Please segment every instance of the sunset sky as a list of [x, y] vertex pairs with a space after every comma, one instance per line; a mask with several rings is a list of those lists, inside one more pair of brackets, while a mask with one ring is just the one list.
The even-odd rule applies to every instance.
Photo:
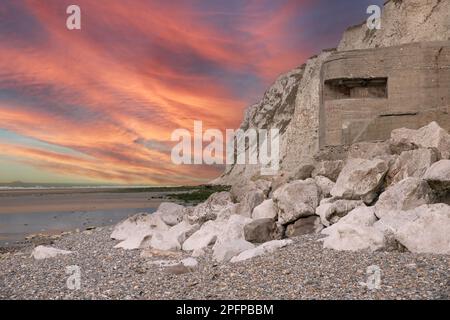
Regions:
[[[0, 0], [0, 182], [20, 181], [31, 182], [157, 185], [203, 183], [219, 175], [223, 168], [216, 166], [175, 166], [170, 161], [170, 134], [177, 128], [192, 129], [194, 120], [202, 120], [205, 127], [222, 129], [239, 127], [246, 106], [257, 101], [278, 75], [302, 64], [310, 56], [326, 48], [335, 47], [345, 29], [366, 19], [366, 7], [371, 4], [381, 4], [383, 0], [162, 0]], [[82, 30], [69, 31], [66, 27], [66, 7], [74, 3], [81, 7]]]

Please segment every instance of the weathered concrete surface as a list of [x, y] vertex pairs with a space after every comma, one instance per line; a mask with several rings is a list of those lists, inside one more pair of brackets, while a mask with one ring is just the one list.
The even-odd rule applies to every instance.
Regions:
[[386, 48], [360, 50], [335, 53], [322, 65], [320, 119], [320, 146], [350, 144], [361, 141], [388, 140], [391, 130], [402, 127], [417, 129], [435, 120], [445, 130], [450, 130], [450, 92], [449, 88], [450, 78], [450, 41], [407, 44]]

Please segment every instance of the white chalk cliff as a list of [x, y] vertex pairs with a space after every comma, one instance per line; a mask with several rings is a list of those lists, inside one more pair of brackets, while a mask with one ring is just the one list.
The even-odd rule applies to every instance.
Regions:
[[[242, 129], [254, 128], [258, 129], [273, 128], [280, 128], [281, 136], [280, 156], [282, 172], [286, 175], [295, 175], [301, 167], [313, 161], [312, 157], [318, 149], [319, 129], [319, 105], [320, 73], [323, 62], [332, 54], [333, 50], [327, 50], [307, 60], [305, 64], [280, 76], [266, 92], [261, 101], [248, 107], [241, 125]], [[359, 25], [351, 27], [344, 33], [336, 51], [344, 51], [385, 47], [416, 42], [435, 41], [445, 41], [450, 40], [450, 0], [391, 0], [386, 2], [383, 9], [381, 30], [369, 30], [365, 22]], [[229, 165], [222, 176], [211, 182], [215, 184], [227, 184], [232, 185], [238, 182], [247, 181], [259, 173], [259, 167], [255, 165]]]

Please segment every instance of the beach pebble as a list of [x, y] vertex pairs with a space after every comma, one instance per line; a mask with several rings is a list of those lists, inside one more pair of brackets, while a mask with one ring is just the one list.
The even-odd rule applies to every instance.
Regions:
[[[118, 250], [113, 248], [118, 241], [110, 240], [111, 227], [101, 231], [95, 230], [91, 235], [73, 233], [56, 240], [53, 247], [71, 250], [73, 254], [61, 255], [54, 259], [48, 259], [43, 263], [37, 263], [29, 257], [34, 247], [15, 248], [17, 254], [3, 255], [0, 260], [0, 299], [226, 299], [240, 300], [253, 299], [347, 299], [450, 299], [449, 267], [450, 256], [426, 254], [391, 252], [341, 252], [322, 248], [322, 243], [317, 241], [322, 235], [312, 234], [293, 238], [291, 244], [281, 249], [238, 263], [219, 264], [212, 259], [212, 249], [206, 248], [203, 255], [196, 258], [198, 264], [194, 272], [180, 262], [191, 255], [181, 250], [176, 256], [166, 256], [161, 252], [155, 251], [147, 257], [141, 257], [141, 250]], [[367, 267], [376, 265], [381, 269], [381, 290], [371, 290], [359, 284], [369, 282]], [[81, 277], [81, 290], [69, 290], [66, 283], [69, 276], [66, 272], [67, 266], [78, 266]], [[165, 263], [148, 263], [159, 260]]]

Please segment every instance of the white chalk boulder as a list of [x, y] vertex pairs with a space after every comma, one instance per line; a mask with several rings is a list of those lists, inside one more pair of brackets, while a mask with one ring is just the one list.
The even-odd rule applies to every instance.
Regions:
[[147, 238], [147, 239], [157, 231], [167, 231], [169, 227], [161, 218], [159, 215], [155, 215], [143, 213], [139, 213], [121, 222], [115, 226], [111, 235], [111, 239], [120, 240], [122, 241], [114, 247], [132, 250], [130, 249], [136, 249], [140, 248], [142, 242]]
[[433, 191], [425, 180], [423, 180], [416, 178], [406, 178], [398, 183], [390, 186], [386, 191], [381, 194], [375, 206], [375, 213], [378, 218], [382, 218], [387, 213], [391, 211], [402, 210], [410, 210], [422, 205], [432, 203], [434, 199]]
[[384, 160], [378, 159], [371, 160], [354, 158], [348, 159], [345, 166], [342, 170], [334, 186], [331, 191], [331, 195], [334, 197], [350, 200], [362, 200], [369, 204], [375, 199], [380, 188], [384, 180], [384, 178], [388, 170], [388, 165]]
[[438, 160], [438, 155], [435, 149], [425, 148], [419, 148], [419, 149], [408, 151], [403, 152], [396, 160], [392, 166], [389, 170], [388, 175], [388, 181], [392, 184], [398, 183], [398, 182], [409, 177], [422, 178], [429, 167]]
[[409, 150], [419, 148], [435, 148], [440, 152], [442, 159], [450, 159], [450, 135], [435, 122], [431, 122], [430, 124], [417, 130], [404, 128], [396, 129], [391, 132], [391, 137], [390, 141], [391, 149]]
[[[244, 227], [248, 224], [252, 222], [252, 219], [239, 215], [233, 215], [226, 221], [222, 224], [220, 232], [217, 235], [217, 240], [215, 246], [224, 243], [236, 240], [244, 239], [245, 241], [245, 236]], [[213, 248], [214, 251], [214, 246]]]
[[445, 204], [435, 204], [431, 205], [425, 205], [416, 209], [418, 216], [414, 221], [405, 224], [399, 227], [394, 233], [395, 239], [412, 252], [417, 253], [450, 254], [450, 206]]
[[446, 191], [450, 189], [450, 160], [441, 160], [441, 161], [434, 163], [426, 172], [423, 179], [427, 181], [432, 188], [438, 191]]
[[243, 239], [238, 239], [230, 241], [218, 243], [215, 244], [213, 250], [213, 257], [216, 261], [221, 262], [226, 262], [230, 261], [233, 257], [238, 255], [242, 252], [248, 250], [253, 249], [255, 246], [251, 243]]
[[315, 176], [314, 179], [317, 185], [321, 191], [321, 198], [326, 198], [331, 196], [331, 191], [333, 188], [335, 184], [333, 181], [326, 177], [322, 176]]
[[195, 207], [192, 211], [188, 212], [186, 216], [188, 220], [192, 225], [197, 223], [202, 224], [207, 221], [211, 220], [215, 220], [220, 212], [224, 209], [232, 205], [231, 196], [229, 192], [223, 192], [213, 193], [205, 202], [201, 203]]
[[261, 204], [254, 208], [252, 215], [252, 219], [272, 219], [276, 220], [277, 216], [277, 212], [274, 203], [272, 199], [268, 199], [261, 203]]
[[369, 250], [373, 251], [381, 249], [384, 247], [384, 232], [373, 227], [377, 220], [373, 207], [360, 206], [354, 209], [336, 223], [329, 227], [324, 229], [321, 233], [329, 237], [322, 239], [324, 248], [327, 248], [342, 251], [348, 251]]
[[244, 251], [239, 254], [231, 259], [230, 262], [234, 263], [254, 258], [255, 257], [267, 254], [273, 252], [278, 249], [289, 245], [293, 243], [293, 241], [292, 240], [288, 240], [284, 239], [286, 240], [275, 240], [262, 244], [255, 248]]
[[330, 199], [324, 199], [316, 210], [316, 214], [320, 217], [321, 223], [325, 226], [329, 226], [337, 222], [348, 213], [355, 208], [364, 205], [364, 202], [361, 200], [348, 200], [332, 198]]
[[310, 178], [306, 180], [299, 180], [283, 185], [274, 192], [273, 197], [274, 202], [278, 210], [278, 222], [285, 225], [295, 221], [302, 217], [307, 217], [315, 214], [315, 210], [319, 204], [321, 191], [315, 182], [315, 180]]
[[154, 214], [159, 215], [164, 222], [169, 226], [173, 226], [181, 222], [182, 221], [185, 210], [184, 206], [173, 203], [168, 202], [165, 202], [161, 203], [157, 210]]
[[141, 244], [141, 248], [150, 247], [158, 250], [167, 251], [181, 250], [183, 242], [201, 227], [198, 224], [192, 225], [185, 221], [183, 221], [178, 224], [172, 227], [166, 231], [155, 232], [147, 244], [145, 241]]
[[318, 162], [315, 166], [315, 168], [312, 173], [312, 175], [315, 179], [316, 176], [323, 176], [329, 179], [334, 182], [336, 181], [340, 173], [344, 166], [344, 161], [342, 160], [325, 160], [327, 161], [322, 161]]
[[218, 236], [224, 228], [225, 222], [221, 221], [214, 221], [210, 220], [203, 224], [199, 230], [194, 233], [188, 238], [183, 242], [182, 249], [185, 251], [191, 251], [203, 249], [215, 243]]
[[321, 232], [326, 232], [329, 236], [323, 239], [323, 247], [340, 251], [354, 251], [365, 250], [374, 251], [383, 249], [385, 245], [384, 240], [384, 233], [381, 231], [373, 227], [369, 227], [361, 225], [344, 223], [342, 224], [339, 223], [332, 226], [330, 230], [325, 229]]
[[236, 209], [236, 214], [248, 217], [251, 217], [254, 208], [261, 204], [265, 199], [264, 191], [257, 189], [256, 190], [252, 190], [245, 194], [241, 201], [238, 205]]
[[41, 260], [51, 258], [53, 258], [59, 255], [65, 255], [70, 254], [73, 252], [71, 251], [63, 250], [51, 247], [45, 246], [40, 245], [40, 246], [35, 247], [32, 252], [32, 257], [37, 260]]

